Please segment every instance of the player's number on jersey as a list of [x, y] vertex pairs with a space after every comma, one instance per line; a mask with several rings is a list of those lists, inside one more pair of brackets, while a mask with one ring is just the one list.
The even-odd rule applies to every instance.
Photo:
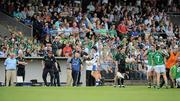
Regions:
[[157, 57], [156, 55], [157, 58], [158, 63], [160, 60], [160, 56], [158, 55]]

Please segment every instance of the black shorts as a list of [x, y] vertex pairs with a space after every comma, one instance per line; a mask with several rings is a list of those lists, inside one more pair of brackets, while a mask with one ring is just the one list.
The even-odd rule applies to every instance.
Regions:
[[24, 76], [25, 74], [25, 70], [19, 69], [17, 71], [17, 76]]
[[127, 72], [126, 71], [125, 65], [120, 65], [119, 63], [118, 68], [118, 72], [123, 73]]
[[17, 70], [17, 76], [21, 76], [25, 75], [25, 68], [23, 67], [18, 67]]

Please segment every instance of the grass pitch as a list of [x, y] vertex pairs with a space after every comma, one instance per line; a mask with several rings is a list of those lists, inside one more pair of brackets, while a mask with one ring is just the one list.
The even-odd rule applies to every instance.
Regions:
[[166, 88], [158, 89], [148, 88], [144, 86], [129, 86], [125, 88], [101, 87], [0, 87], [0, 101], [180, 101], [180, 89], [164, 89]]

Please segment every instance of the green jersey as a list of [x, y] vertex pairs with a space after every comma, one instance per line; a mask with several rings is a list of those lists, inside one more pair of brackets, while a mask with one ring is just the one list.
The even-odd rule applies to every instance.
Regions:
[[15, 42], [13, 42], [10, 40], [9, 42], [8, 40], [8, 45], [10, 48], [14, 47]]
[[148, 65], [151, 66], [153, 66], [154, 65], [153, 60], [154, 52], [152, 50], [148, 50], [147, 56], [148, 55], [147, 57], [148, 61]]
[[106, 36], [107, 34], [107, 30], [105, 29], [99, 29], [98, 31], [101, 35]]
[[117, 51], [115, 49], [111, 49], [112, 56], [115, 61], [116, 57]]
[[163, 65], [164, 64], [164, 60], [163, 55], [161, 52], [156, 51], [154, 54], [154, 64], [157, 65]]
[[175, 64], [170, 70], [172, 76], [174, 80], [175, 79], [176, 79], [180, 78], [180, 67], [177, 67]]
[[90, 40], [88, 44], [88, 49], [91, 49], [93, 46], [93, 42]]
[[115, 37], [117, 37], [117, 31], [115, 30], [110, 30], [109, 32], [110, 36], [114, 38]]

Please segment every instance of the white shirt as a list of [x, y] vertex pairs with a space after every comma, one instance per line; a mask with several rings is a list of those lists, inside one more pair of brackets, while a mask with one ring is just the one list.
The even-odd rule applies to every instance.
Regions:
[[4, 52], [0, 51], [0, 57], [5, 57], [6, 55]]
[[92, 5], [88, 5], [87, 8], [88, 9], [90, 10], [88, 11], [95, 11], [95, 7], [91, 4]]
[[108, 1], [109, 0], [103, 0], [102, 3], [102, 4], [106, 3], [107, 5]]
[[92, 71], [93, 66], [91, 65], [86, 64], [86, 70], [88, 70]]
[[145, 25], [150, 24], [151, 25], [152, 24], [151, 21], [152, 20], [146, 19], [144, 22]]
[[32, 10], [31, 10], [27, 12], [27, 15], [31, 17], [34, 15], [34, 11]]
[[174, 37], [175, 36], [173, 32], [174, 31], [168, 30], [166, 31], [166, 35], [170, 37]]
[[86, 70], [92, 70], [93, 69], [93, 65], [96, 65], [97, 67], [97, 61], [99, 58], [99, 53], [97, 52], [98, 53], [94, 53], [93, 58], [92, 60], [88, 61], [86, 61]]
[[64, 28], [62, 27], [57, 29], [58, 33], [58, 34], [62, 34], [64, 32]]
[[141, 0], [137, 0], [136, 3], [137, 6], [141, 6]]
[[114, 21], [114, 17], [115, 18], [113, 14], [110, 14], [109, 19], [110, 22]]
[[64, 28], [64, 33], [65, 37], [69, 37], [72, 31], [72, 30], [69, 26], [68, 28]]

